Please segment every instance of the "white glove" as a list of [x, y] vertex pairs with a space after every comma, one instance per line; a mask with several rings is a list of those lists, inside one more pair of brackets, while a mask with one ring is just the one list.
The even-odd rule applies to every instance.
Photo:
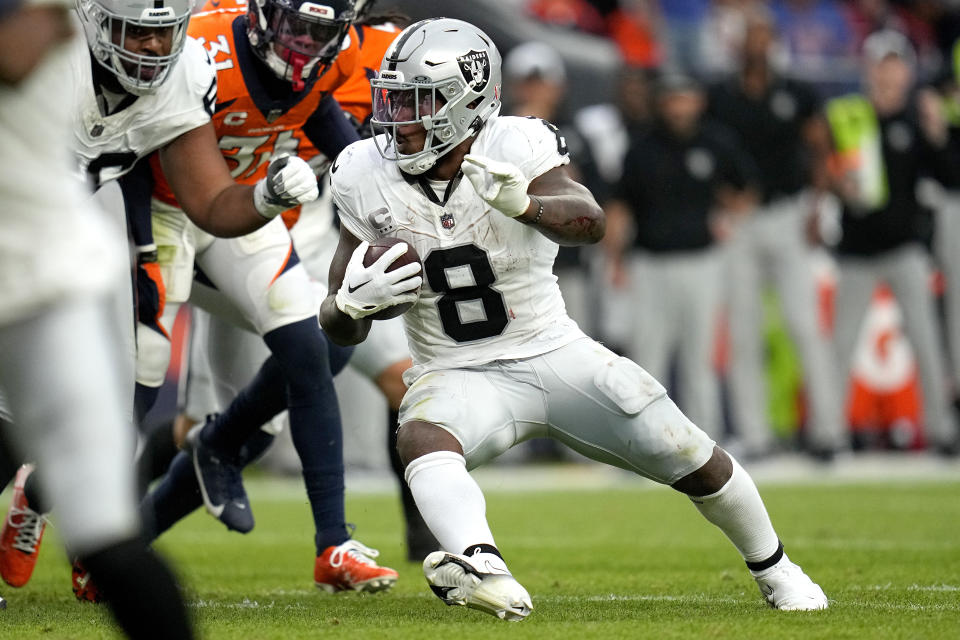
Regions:
[[530, 206], [530, 199], [527, 193], [529, 181], [515, 165], [490, 159], [480, 155], [466, 154], [461, 169], [473, 185], [478, 194], [493, 207], [505, 215], [512, 218], [522, 215]]
[[363, 241], [354, 251], [347, 265], [343, 282], [336, 296], [336, 305], [344, 313], [355, 319], [360, 319], [393, 305], [415, 302], [419, 295], [419, 288], [422, 283], [422, 277], [417, 274], [422, 270], [419, 262], [410, 263], [391, 271], [385, 271], [396, 259], [407, 251], [407, 243], [396, 244], [382, 255], [369, 267], [363, 267], [364, 256], [369, 246], [369, 242]]
[[304, 203], [315, 200], [319, 195], [316, 176], [308, 164], [297, 156], [283, 156], [272, 160], [268, 167], [267, 177], [256, 183], [254, 190], [254, 205], [258, 212], [267, 219], [271, 219], [283, 212]]

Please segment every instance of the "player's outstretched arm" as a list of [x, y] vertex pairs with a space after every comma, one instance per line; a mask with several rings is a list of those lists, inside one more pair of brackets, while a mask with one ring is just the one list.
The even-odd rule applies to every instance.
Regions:
[[316, 178], [306, 163], [298, 158], [275, 158], [271, 163], [267, 177], [255, 186], [239, 184], [234, 181], [218, 146], [213, 123], [208, 123], [183, 134], [160, 150], [160, 160], [165, 174], [174, 194], [187, 216], [200, 228], [216, 236], [229, 237], [244, 235], [257, 229], [283, 211], [316, 198], [318, 194]]
[[519, 169], [510, 163], [495, 161], [482, 156], [467, 154], [462, 165], [462, 170], [481, 197], [500, 212], [521, 222], [533, 225], [544, 235], [561, 245], [572, 246], [596, 243], [603, 237], [605, 228], [604, 212], [587, 188], [572, 180], [563, 167], [556, 167], [528, 182]]

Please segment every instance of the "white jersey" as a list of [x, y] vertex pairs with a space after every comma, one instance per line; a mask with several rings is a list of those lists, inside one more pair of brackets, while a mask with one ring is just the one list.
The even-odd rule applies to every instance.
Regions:
[[73, 296], [88, 297], [102, 290], [124, 270], [125, 248], [90, 201], [89, 193], [74, 172], [75, 161], [69, 146], [77, 105], [75, 101], [77, 76], [72, 73], [72, 60], [81, 46], [87, 58], [85, 39], [81, 36], [47, 54], [39, 66], [18, 86], [0, 84], [0, 256], [0, 325], [30, 317]]
[[[525, 358], [556, 349], [585, 335], [567, 315], [552, 267], [559, 246], [532, 227], [501, 214], [480, 198], [467, 178], [455, 184], [444, 206], [427, 196], [417, 181], [402, 175], [395, 162], [382, 158], [372, 138], [351, 144], [340, 154], [331, 172], [332, 193], [343, 225], [358, 238], [370, 241], [386, 236], [401, 238], [415, 248], [424, 263], [424, 283], [417, 303], [403, 317], [415, 366], [404, 378], [409, 382], [430, 370], [466, 367], [502, 360]], [[487, 122], [473, 143], [470, 152], [514, 164], [529, 180], [569, 161], [556, 129], [541, 119], [496, 116]]]
[[75, 134], [75, 147], [79, 157], [79, 171], [89, 179], [94, 188], [119, 177], [131, 169], [137, 160], [164, 146], [179, 136], [210, 121], [216, 97], [216, 74], [205, 50], [196, 40], [188, 37], [181, 55], [170, 69], [167, 78], [156, 92], [138, 97], [128, 106], [104, 117], [101, 113], [92, 75], [93, 61], [85, 44], [72, 56], [73, 76], [79, 79], [77, 100], [79, 104]]

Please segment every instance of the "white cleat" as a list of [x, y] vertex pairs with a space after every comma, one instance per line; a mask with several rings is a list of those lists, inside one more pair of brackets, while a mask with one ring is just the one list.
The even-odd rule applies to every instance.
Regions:
[[771, 567], [755, 574], [754, 577], [762, 594], [770, 605], [778, 610], [797, 611], [819, 610], [828, 608], [828, 600], [822, 589], [807, 576], [800, 567], [793, 563], [785, 555], [778, 563]]
[[[423, 563], [424, 575], [433, 592], [447, 605], [465, 606], [483, 611], [504, 620], [513, 621], [523, 620], [533, 609], [531, 598], [525, 588], [516, 581], [508, 571], [495, 567], [489, 562], [439, 551], [428, 554]], [[482, 570], [477, 565], [483, 562]]]

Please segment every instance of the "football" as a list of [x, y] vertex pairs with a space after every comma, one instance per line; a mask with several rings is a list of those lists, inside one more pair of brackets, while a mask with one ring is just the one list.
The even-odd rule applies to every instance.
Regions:
[[[363, 265], [368, 267], [387, 251], [396, 244], [404, 241], [394, 237], [384, 237], [371, 242], [364, 256]], [[405, 303], [388, 307], [368, 316], [369, 319], [382, 320], [394, 318], [400, 316], [412, 307], [414, 303]], [[408, 250], [400, 256], [387, 268], [388, 272], [414, 262], [420, 262], [420, 258], [414, 247], [407, 242]]]

